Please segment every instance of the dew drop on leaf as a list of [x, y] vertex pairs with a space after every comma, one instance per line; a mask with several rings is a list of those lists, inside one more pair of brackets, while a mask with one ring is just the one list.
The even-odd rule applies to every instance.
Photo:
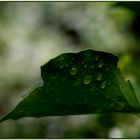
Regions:
[[85, 84], [89, 84], [91, 82], [92, 78], [92, 77], [88, 75], [89, 76], [85, 76], [83, 80], [84, 85]]
[[106, 81], [105, 81], [101, 84], [101, 88], [104, 89], [106, 86]]
[[87, 65], [85, 63], [84, 68], [87, 68]]
[[84, 64], [84, 61], [82, 61], [82, 64]]
[[73, 66], [70, 70], [70, 74], [73, 75], [75, 75], [77, 73], [77, 69], [74, 67]]
[[67, 67], [70, 65], [66, 64], [66, 68]]
[[61, 64], [60, 69], [63, 69], [64, 67], [64, 65], [62, 65]]
[[102, 79], [102, 74], [98, 74], [96, 80], [99, 81]]
[[103, 60], [100, 60], [98, 64], [98, 68], [102, 68], [104, 64]]

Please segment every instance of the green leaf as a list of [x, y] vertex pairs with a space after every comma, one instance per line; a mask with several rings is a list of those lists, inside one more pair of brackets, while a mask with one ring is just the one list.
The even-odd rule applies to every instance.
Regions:
[[70, 115], [83, 114], [100, 113], [121, 112], [128, 113], [133, 112], [131, 113], [139, 112], [139, 105], [133, 89], [130, 83], [125, 81], [120, 72], [117, 66], [118, 57], [110, 53], [103, 52], [91, 50], [87, 50], [77, 53], [69, 53], [63, 54], [51, 60], [46, 64], [41, 67], [41, 75], [43, 79], [43, 86], [38, 87], [25, 97], [13, 110], [3, 117], [0, 121], [1, 122], [7, 119], [18, 119], [22, 117], [34, 117], [51, 116]]

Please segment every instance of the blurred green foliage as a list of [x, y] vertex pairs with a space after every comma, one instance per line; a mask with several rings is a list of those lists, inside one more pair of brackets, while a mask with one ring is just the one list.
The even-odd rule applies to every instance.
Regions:
[[[140, 98], [140, 40], [140, 29], [139, 25], [140, 21], [140, 13], [139, 11], [140, 3], [124, 2], [0, 2], [0, 80], [0, 114], [2, 115], [15, 106], [19, 100], [33, 85], [38, 84], [36, 81], [40, 81], [40, 66], [50, 59], [62, 53], [71, 52], [75, 52], [89, 48], [97, 50], [111, 52], [118, 55], [120, 58], [120, 68], [126, 79], [130, 79], [138, 97]], [[140, 134], [140, 119], [131, 114], [106, 114], [102, 115], [85, 115], [77, 116], [55, 117], [46, 117], [38, 119], [31, 118], [26, 119], [26, 118], [15, 121], [7, 121], [0, 124], [0, 138], [117, 138], [137, 138]]]

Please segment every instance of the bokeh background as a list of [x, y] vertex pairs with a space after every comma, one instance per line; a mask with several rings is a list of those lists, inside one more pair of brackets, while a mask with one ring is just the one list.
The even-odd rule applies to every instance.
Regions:
[[[138, 97], [140, 98], [140, 2], [0, 2], [0, 116], [2, 116], [14, 107], [20, 100], [24, 94], [31, 90], [34, 86], [39, 84], [41, 80], [40, 73], [40, 66], [46, 63], [49, 59], [53, 58], [62, 53], [71, 52], [77, 52], [89, 48], [97, 50], [110, 52], [115, 54], [120, 57], [119, 65], [125, 79], [130, 79]], [[127, 114], [111, 113], [109, 114], [78, 115], [72, 116], [51, 117], [33, 118], [23, 118], [16, 121], [12, 120], [8, 120], [0, 124], [0, 138], [140, 138], [140, 119], [134, 114]]]

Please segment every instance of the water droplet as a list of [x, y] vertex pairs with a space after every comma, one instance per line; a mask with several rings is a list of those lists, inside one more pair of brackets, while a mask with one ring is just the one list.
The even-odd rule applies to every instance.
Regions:
[[81, 79], [76, 79], [74, 83], [72, 83], [76, 86], [80, 84], [81, 83]]
[[70, 68], [70, 73], [71, 75], [75, 75], [77, 72], [77, 70], [74, 66], [71, 70]]
[[70, 65], [66, 64], [66, 68], [67, 67]]
[[104, 63], [103, 60], [100, 60], [98, 64], [98, 68], [99, 68], [103, 67]]
[[106, 81], [105, 81], [101, 84], [101, 88], [104, 89], [106, 86]]
[[102, 74], [98, 74], [96, 80], [99, 81], [102, 79]]
[[100, 58], [99, 57], [98, 55], [95, 55], [95, 59], [96, 61]]
[[82, 64], [84, 64], [84, 61], [82, 61]]
[[85, 63], [84, 68], [87, 68], [87, 65]]
[[85, 76], [83, 80], [84, 85], [85, 84], [89, 84], [91, 82], [92, 78], [92, 77], [88, 75], [89, 76]]
[[64, 65], [62, 65], [61, 64], [60, 69], [63, 69], [64, 67]]
[[91, 64], [90, 69], [91, 67], [91, 69], [95, 67], [95, 64]]

